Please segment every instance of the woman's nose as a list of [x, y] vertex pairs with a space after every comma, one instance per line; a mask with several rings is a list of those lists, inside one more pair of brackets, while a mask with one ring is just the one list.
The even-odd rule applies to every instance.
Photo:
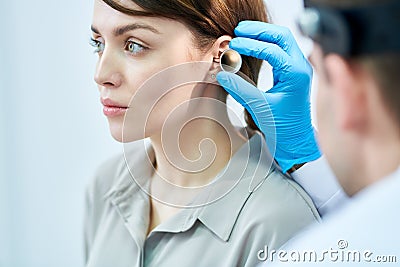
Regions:
[[103, 54], [99, 57], [99, 61], [98, 61], [94, 78], [95, 82], [100, 86], [111, 88], [118, 88], [121, 84], [122, 80], [122, 76], [120, 70], [120, 66], [123, 64], [118, 64], [117, 56], [112, 54], [110, 51], [104, 50]]

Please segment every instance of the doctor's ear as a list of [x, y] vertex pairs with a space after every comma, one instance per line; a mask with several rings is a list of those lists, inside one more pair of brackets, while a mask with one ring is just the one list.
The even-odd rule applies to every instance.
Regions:
[[334, 54], [326, 56], [324, 61], [330, 85], [330, 90], [333, 90], [333, 94], [336, 101], [334, 101], [336, 109], [337, 124], [343, 129], [348, 130], [363, 130], [365, 122], [365, 114], [368, 114], [367, 110], [366, 95], [368, 84], [365, 83], [365, 72], [357, 64], [351, 63], [339, 56]]
[[213, 69], [218, 67], [219, 65], [222, 53], [226, 50], [229, 49], [229, 44], [233, 37], [226, 35], [219, 37], [214, 43], [210, 51], [213, 58], [213, 63], [214, 61], [213, 68]]

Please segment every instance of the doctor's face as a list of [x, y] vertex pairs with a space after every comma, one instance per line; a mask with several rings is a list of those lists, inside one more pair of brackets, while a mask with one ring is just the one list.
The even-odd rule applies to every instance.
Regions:
[[[147, 80], [153, 75], [171, 66], [192, 61], [209, 61], [212, 65], [212, 56], [205, 54], [194, 48], [193, 36], [189, 29], [180, 22], [169, 19], [156, 17], [130, 16], [115, 10], [100, 0], [95, 0], [92, 27], [92, 42], [98, 55], [98, 60], [94, 79], [98, 85], [104, 113], [107, 117], [112, 135], [117, 140], [121, 142], [124, 125], [124, 118], [128, 111], [139, 118], [146, 117], [146, 137], [158, 134], [168, 114], [176, 107], [182, 103], [193, 98], [193, 86], [187, 85], [172, 91], [163, 97], [154, 95], [148, 97], [159, 98], [150, 114], [145, 114], [140, 105], [130, 106], [131, 99], [143, 84]], [[142, 10], [130, 1], [120, 1], [120, 3], [132, 9]], [[150, 95], [159, 93], [156, 87], [146, 93]], [[133, 134], [132, 139], [142, 139], [139, 132]], [[140, 130], [143, 125], [135, 125]]]

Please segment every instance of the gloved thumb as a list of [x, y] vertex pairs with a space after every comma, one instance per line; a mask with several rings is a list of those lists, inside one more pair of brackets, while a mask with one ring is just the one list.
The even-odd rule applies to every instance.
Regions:
[[248, 109], [250, 113], [256, 112], [258, 106], [266, 102], [265, 97], [263, 92], [262, 92], [249, 81], [247, 81], [241, 77], [235, 74], [227, 72], [221, 72], [217, 74], [217, 79], [220, 85], [238, 102], [247, 109]]
[[227, 72], [221, 72], [217, 74], [217, 79], [221, 86], [238, 102], [245, 108], [248, 110], [257, 126], [265, 133], [263, 128], [269, 128], [264, 125], [273, 124], [273, 117], [268, 103], [266, 94], [253, 85], [251, 81], [248, 81], [241, 77], [235, 74]]

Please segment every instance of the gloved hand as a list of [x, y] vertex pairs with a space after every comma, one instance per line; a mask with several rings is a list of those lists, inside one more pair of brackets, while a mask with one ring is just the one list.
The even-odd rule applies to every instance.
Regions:
[[[311, 122], [310, 101], [310, 92], [312, 77], [312, 68], [302, 53], [288, 28], [261, 22], [249, 21], [242, 21], [235, 30], [236, 37], [230, 42], [230, 47], [241, 54], [258, 58], [267, 61], [273, 68], [274, 86], [266, 92], [261, 91], [237, 75], [221, 71], [217, 76], [218, 81], [233, 98], [245, 107], [249, 112], [257, 125], [266, 137], [267, 145], [271, 148], [276, 144], [275, 159], [285, 172], [295, 165], [304, 163], [318, 159], [321, 155], [317, 143], [314, 129]], [[275, 133], [271, 133], [271, 114], [275, 124], [276, 140], [270, 138]]]

